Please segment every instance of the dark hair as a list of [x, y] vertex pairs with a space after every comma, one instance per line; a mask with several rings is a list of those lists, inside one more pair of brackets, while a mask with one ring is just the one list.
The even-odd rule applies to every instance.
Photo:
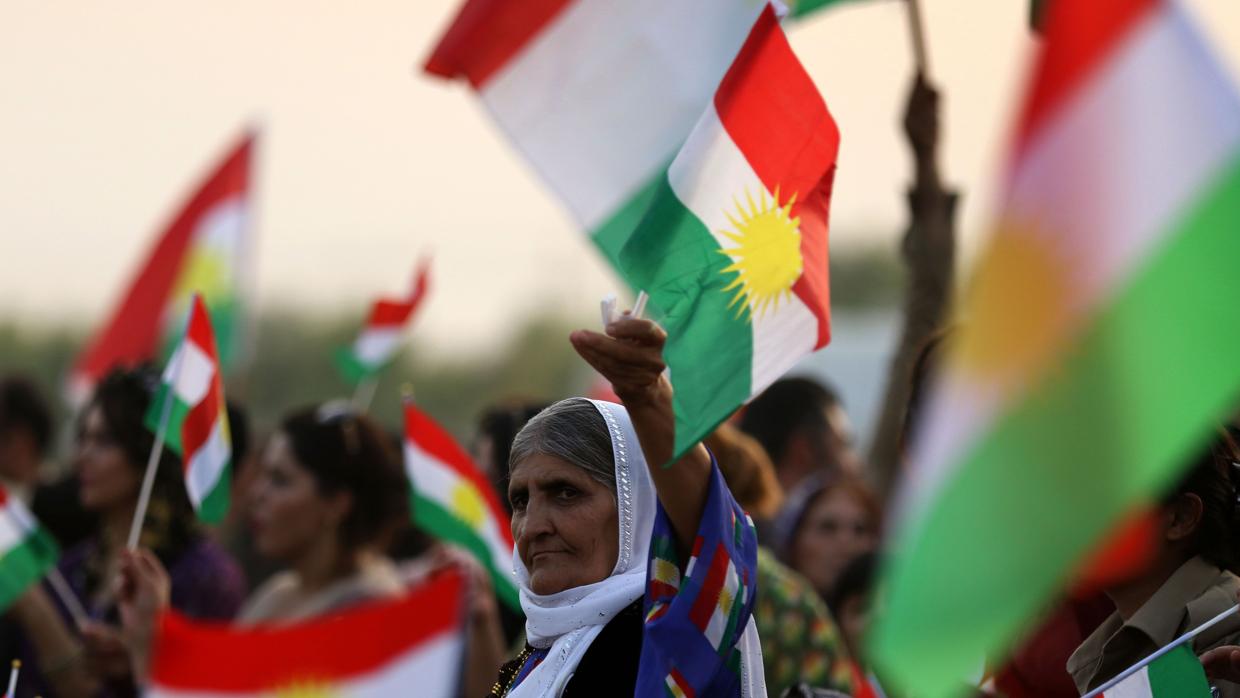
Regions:
[[[127, 463], [137, 471], [140, 479], [154, 444], [154, 434], [146, 427], [145, 417], [159, 383], [159, 375], [153, 367], [146, 365], [130, 369], [116, 369], [107, 374], [97, 386], [89, 406], [98, 408], [110, 437], [125, 454]], [[190, 545], [201, 537], [197, 519], [185, 489], [180, 458], [165, 447], [159, 457], [149, 505], [143, 526], [142, 545], [151, 548], [166, 566], [171, 566]], [[88, 587], [93, 591], [102, 581], [102, 570], [92, 568], [88, 575]]]
[[772, 384], [757, 397], [744, 409], [739, 422], [740, 429], [757, 439], [778, 468], [792, 435], [805, 428], [830, 429], [825, 412], [839, 403], [838, 395], [830, 388], [809, 378], [798, 377], [781, 379]]
[[582, 469], [592, 479], [607, 487], [615, 497], [616, 489], [615, 462], [608, 425], [596, 406], [586, 398], [569, 398], [555, 403], [540, 412], [523, 427], [514, 439], [510, 452], [509, 471], [523, 460], [534, 454], [545, 454], [557, 457]]
[[21, 427], [29, 430], [40, 455], [46, 454], [51, 444], [53, 426], [51, 412], [47, 403], [39, 390], [32, 381], [22, 376], [12, 375], [0, 380], [0, 432]]
[[1190, 551], [1223, 569], [1236, 570], [1238, 561], [1236, 552], [1238, 523], [1237, 516], [1237, 481], [1240, 476], [1240, 449], [1234, 432], [1218, 429], [1213, 440], [1193, 459], [1191, 468], [1165, 502], [1169, 504], [1181, 495], [1193, 494], [1200, 498], [1203, 508], [1201, 520], [1190, 541]]
[[908, 398], [903, 417], [899, 437], [899, 447], [901, 452], [907, 452], [915, 433], [920, 424], [926, 395], [930, 389], [930, 384], [940, 365], [942, 350], [946, 345], [946, 340], [954, 332], [953, 328], [945, 328], [930, 335], [919, 349], [910, 371]]
[[511, 448], [516, 435], [530, 420], [550, 404], [540, 401], [513, 400], [508, 402], [492, 405], [485, 409], [478, 420], [478, 435], [489, 439], [492, 446], [493, 463], [480, 465], [488, 469], [497, 492], [501, 493], [500, 500], [505, 508], [511, 513], [511, 507], [507, 497], [502, 495], [506, 490]]
[[240, 470], [244, 465], [250, 446], [250, 426], [247, 410], [238, 403], [230, 399], [226, 403], [226, 407], [231, 451], [230, 456], [232, 475], [235, 482], [240, 476]]
[[288, 436], [293, 454], [299, 465], [314, 477], [318, 490], [324, 494], [348, 493], [352, 495], [352, 507], [341, 524], [339, 535], [342, 544], [349, 547], [358, 547], [380, 543], [408, 514], [408, 482], [399, 456], [382, 429], [371, 418], [353, 411], [351, 407], [329, 403], [318, 407], [306, 408], [293, 413], [282, 422], [280, 430]]
[[845, 602], [852, 597], [868, 595], [872, 591], [878, 566], [878, 553], [869, 552], [862, 554], [855, 558], [844, 568], [826, 600], [829, 609], [834, 617], [838, 618], [842, 612]]

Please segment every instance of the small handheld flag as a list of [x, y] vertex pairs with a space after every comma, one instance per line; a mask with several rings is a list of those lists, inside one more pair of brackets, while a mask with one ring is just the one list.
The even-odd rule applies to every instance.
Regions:
[[33, 584], [39, 581], [48, 571], [53, 570], [59, 555], [59, 550], [52, 536], [44, 529], [20, 500], [9, 495], [7, 491], [0, 487], [0, 612], [5, 609]]
[[337, 365], [344, 377], [350, 382], [356, 384], [372, 377], [388, 363], [400, 347], [402, 336], [409, 322], [420, 306], [427, 291], [429, 282], [429, 262], [424, 260], [419, 264], [410, 293], [406, 297], [397, 299], [381, 298], [373, 304], [365, 326], [350, 347], [338, 350], [335, 357]]
[[217, 523], [225, 516], [229, 503], [229, 476], [232, 458], [230, 433], [217, 348], [208, 311], [201, 295], [194, 294], [185, 334], [168, 363], [161, 386], [146, 415], [146, 425], [157, 434], [164, 428], [168, 448], [181, 457], [188, 496], [200, 518], [207, 523]]
[[405, 461], [412, 491], [412, 510], [415, 523], [432, 535], [465, 548], [489, 571], [498, 597], [514, 608], [519, 608], [519, 598], [512, 571], [513, 540], [509, 520], [491, 485], [466, 453], [445, 430], [407, 400], [405, 406]]

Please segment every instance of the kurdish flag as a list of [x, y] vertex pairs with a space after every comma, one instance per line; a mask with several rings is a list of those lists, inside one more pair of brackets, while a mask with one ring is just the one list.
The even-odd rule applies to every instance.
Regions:
[[[188, 496], [200, 518], [207, 523], [219, 523], [228, 511], [231, 462], [231, 441], [216, 344], [208, 311], [201, 295], [193, 294], [185, 335], [166, 366], [161, 387], [146, 416], [147, 427], [157, 434], [161, 428], [166, 428], [167, 447], [181, 457]], [[168, 400], [173, 402], [165, 409]]]
[[766, 1], [750, 0], [467, 0], [425, 64], [427, 73], [466, 80], [475, 89], [494, 121], [612, 262], [664, 181], [663, 173], [694, 126]]
[[411, 505], [414, 522], [428, 533], [467, 549], [490, 573], [497, 596], [515, 609], [520, 609], [518, 590], [513, 578], [513, 542], [509, 520], [490, 484], [467, 454], [446, 431], [407, 400], [404, 407], [405, 421], [405, 464], [411, 487]]
[[57, 545], [52, 537], [39, 523], [28, 509], [18, 498], [10, 496], [6, 490], [0, 487], [0, 610], [7, 609], [11, 603], [33, 584], [39, 581], [56, 562], [59, 556]]
[[623, 273], [635, 286], [646, 290], [670, 337], [664, 352], [674, 388], [677, 455], [704, 437], [739, 406], [777, 379], [800, 358], [829, 342], [827, 233], [828, 209], [840, 136], [824, 102], [790, 48], [772, 8], [767, 6], [754, 24], [714, 96], [670, 168], [658, 182], [651, 207], [618, 258]]
[[381, 370], [398, 350], [405, 327], [420, 305], [428, 287], [429, 266], [425, 261], [419, 265], [412, 290], [406, 298], [396, 299], [382, 298], [374, 303], [365, 326], [350, 349], [340, 349], [336, 355], [336, 362], [341, 371], [350, 382], [357, 383]]
[[68, 392], [74, 402], [83, 402], [97, 381], [114, 366], [135, 364], [168, 354], [194, 292], [202, 292], [210, 308], [224, 366], [230, 365], [241, 354], [244, 323], [242, 301], [246, 291], [250, 238], [251, 205], [250, 174], [255, 135], [250, 132], [237, 144], [192, 195], [157, 240], [105, 326], [101, 328], [77, 360], [69, 377]]
[[223, 624], [194, 622], [170, 611], [163, 616], [153, 654], [148, 696], [190, 698], [260, 696], [349, 696], [353, 698], [383, 698], [406, 695], [431, 696], [457, 696], [463, 649], [464, 579], [457, 573], [445, 571], [398, 600], [372, 603], [293, 625], [240, 628]]
[[1212, 695], [1209, 684], [1200, 661], [1187, 644], [1181, 644], [1106, 691], [1100, 694], [1100, 698], [1208, 698]]
[[1240, 324], [1227, 321], [1228, 308], [1240, 291], [1234, 262], [1240, 255], [1240, 98], [1178, 3], [1161, 0], [1095, 0], [1050, 4], [1046, 39], [1017, 131], [1000, 221], [962, 302], [966, 323], [944, 361], [893, 520], [897, 546], [887, 574], [886, 606], [872, 634], [873, 656], [893, 683], [929, 696], [948, 694], [982, 657], [1007, 647], [1110, 527], [1135, 505], [1156, 500], [1233, 405], [1240, 379]]

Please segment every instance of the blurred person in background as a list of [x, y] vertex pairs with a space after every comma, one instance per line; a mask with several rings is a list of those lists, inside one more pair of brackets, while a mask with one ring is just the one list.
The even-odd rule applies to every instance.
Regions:
[[799, 491], [808, 478], [816, 474], [834, 475], [839, 472], [859, 473], [860, 467], [853, 448], [852, 426], [835, 392], [812, 379], [797, 377], [777, 380], [744, 408], [738, 424], [741, 430], [758, 440], [773, 462], [781, 486], [790, 499], [797, 499], [802, 495]]
[[[56, 598], [39, 585], [31, 588], [14, 603], [8, 614], [20, 627], [28, 642], [23, 655], [26, 660], [20, 690], [32, 696], [50, 687], [57, 696], [132, 695], [135, 690], [128, 651], [121, 638], [114, 584], [135, 512], [146, 464], [155, 438], [145, 425], [145, 416], [159, 383], [159, 375], [150, 368], [111, 371], [98, 385], [80, 420], [75, 457], [81, 506], [99, 516], [100, 526], [90, 538], [65, 552], [57, 566], [91, 619], [78, 629], [69, 614]], [[236, 563], [201, 530], [184, 488], [180, 459], [165, 448], [159, 458], [149, 508], [141, 529], [140, 542], [169, 574], [169, 604], [191, 618], [224, 619], [234, 616], [244, 595], [244, 583]]]
[[[1081, 694], [1098, 686], [1186, 632], [1236, 604], [1240, 580], [1234, 572], [1237, 564], [1237, 488], [1240, 451], [1232, 435], [1220, 429], [1211, 443], [1194, 459], [1191, 469], [1157, 508], [1157, 526], [1151, 531], [1154, 554], [1141, 573], [1111, 584], [1106, 590], [1117, 611], [1089, 635], [1069, 659], [1066, 667]], [[1195, 637], [1190, 644], [1196, 653], [1240, 643], [1240, 618], [1234, 615]], [[1240, 686], [1218, 671], [1212, 660], [1221, 653], [1206, 656], [1206, 667], [1226, 680], [1216, 680], [1217, 694], [1226, 698], [1240, 697]]]
[[807, 579], [824, 599], [828, 598], [844, 569], [858, 556], [874, 551], [879, 544], [882, 519], [881, 506], [872, 489], [856, 475], [841, 473], [832, 478], [817, 476], [807, 482], [796, 499], [790, 498], [776, 522], [776, 533], [784, 561]]
[[878, 566], [878, 555], [872, 552], [857, 556], [842, 572], [828, 599], [828, 607], [838, 621], [846, 647], [854, 661], [852, 665], [854, 681], [863, 680], [865, 674], [862, 668], [868, 666], [865, 655], [865, 636], [868, 629]]
[[[248, 519], [258, 554], [284, 567], [247, 598], [236, 619], [239, 625], [295, 623], [367, 602], [398, 597], [406, 591], [407, 579], [384, 551], [408, 517], [409, 488], [402, 462], [388, 435], [369, 417], [356, 413], [350, 404], [338, 402], [300, 410], [286, 417], [268, 442], [247, 495]], [[135, 649], [137, 672], [144, 672], [158, 613], [169, 604], [168, 575], [150, 551], [142, 550], [125, 557], [122, 603], [127, 613], [126, 630]], [[484, 575], [473, 574], [466, 692], [472, 696], [484, 693], [496, 668], [504, 657], [495, 604], [478, 603], [478, 597], [490, 598], [491, 591]]]
[[[777, 696], [800, 682], [813, 687], [851, 692], [851, 680], [849, 658], [840, 631], [822, 599], [808, 581], [778, 560], [770, 550], [760, 544], [757, 556], [757, 597], [754, 609], [754, 618], [762, 644], [762, 652], [768, 695]], [[783, 494], [768, 456], [755, 439], [725, 423], [703, 441], [714, 455], [724, 479], [738, 502], [760, 527], [774, 518], [783, 505]]]
[[255, 448], [247, 410], [232, 399], [227, 400], [227, 409], [232, 450], [230, 466], [230, 505], [226, 517], [215, 532], [217, 540], [221, 542], [241, 567], [247, 586], [247, 593], [253, 591], [281, 568], [278, 563], [262, 555], [257, 551], [254, 538], [249, 527], [250, 505], [249, 493], [260, 472], [260, 458], [266, 439], [262, 439]]

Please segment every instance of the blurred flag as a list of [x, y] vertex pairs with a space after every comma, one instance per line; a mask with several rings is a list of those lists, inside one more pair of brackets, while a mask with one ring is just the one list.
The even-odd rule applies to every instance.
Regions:
[[402, 695], [457, 696], [463, 649], [464, 581], [457, 572], [443, 572], [398, 600], [369, 603], [297, 624], [243, 628], [223, 624], [192, 621], [171, 611], [164, 614], [154, 647], [148, 696], [350, 696], [356, 698], [382, 698]]
[[646, 290], [670, 337], [664, 352], [675, 390], [675, 452], [679, 454], [704, 437], [744, 402], [764, 389], [803, 357], [829, 341], [827, 215], [840, 136], [826, 105], [789, 46], [770, 6], [758, 17], [714, 97], [671, 166], [659, 180], [650, 209], [619, 257], [622, 271], [638, 288]]
[[703, 111], [765, 2], [747, 0], [467, 0], [424, 66], [430, 74], [468, 80], [505, 134], [612, 262], [662, 184], [664, 171]]
[[490, 573], [497, 596], [515, 609], [520, 609], [518, 592], [513, 576], [513, 542], [509, 520], [491, 485], [466, 453], [444, 429], [406, 400], [405, 407], [405, 462], [412, 490], [412, 509], [414, 522], [429, 534], [468, 550]]
[[243, 328], [242, 303], [250, 241], [250, 165], [255, 136], [248, 133], [193, 194], [155, 244], [106, 324], [99, 330], [73, 366], [67, 386], [70, 399], [78, 405], [88, 397], [96, 381], [113, 367], [155, 359], [168, 351], [194, 291], [202, 293], [212, 311], [223, 364], [227, 366], [240, 354]]
[[41, 580], [47, 571], [54, 566], [59, 556], [58, 548], [51, 535], [44, 529], [20, 500], [9, 495], [5, 489], [0, 488], [0, 612], [5, 609], [33, 584]]
[[1240, 375], [1233, 348], [1240, 344], [1240, 325], [1227, 321], [1228, 306], [1239, 296], [1240, 222], [1240, 99], [1178, 3], [1155, 0], [1095, 0], [1049, 4], [1046, 41], [1018, 127], [1000, 221], [962, 303], [966, 321], [946, 358], [897, 503], [885, 607], [872, 634], [873, 656], [892, 683], [928, 696], [947, 694], [981, 657], [1006, 649], [1106, 532], [1134, 507], [1156, 500], [1216, 424], [1233, 408]]
[[145, 417], [147, 428], [156, 433], [167, 411], [166, 446], [182, 459], [187, 494], [200, 518], [207, 523], [219, 523], [228, 511], [231, 462], [231, 440], [218, 356], [210, 317], [201, 295], [194, 293], [184, 337], [169, 360], [162, 378], [162, 384]]
[[429, 275], [429, 264], [424, 261], [419, 265], [413, 287], [409, 295], [401, 299], [380, 299], [374, 303], [365, 326], [350, 348], [343, 348], [337, 351], [335, 358], [342, 375], [350, 382], [356, 384], [380, 371], [397, 352], [406, 326], [418, 308], [427, 290]]
[[1212, 693], [1201, 663], [1188, 644], [1181, 644], [1166, 654], [1151, 662], [1123, 681], [1101, 694], [1098, 698], [1210, 698]]
[[824, 9], [844, 3], [847, 0], [789, 0], [786, 4], [790, 6], [790, 14], [793, 19], [800, 19], [806, 16]]

